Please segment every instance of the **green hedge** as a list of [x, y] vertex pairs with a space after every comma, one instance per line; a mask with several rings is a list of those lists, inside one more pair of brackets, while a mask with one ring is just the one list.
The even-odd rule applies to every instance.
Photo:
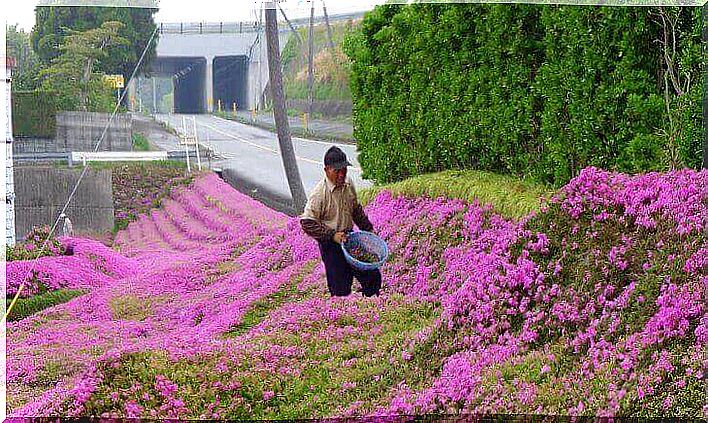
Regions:
[[[441, 4], [381, 5], [366, 15], [359, 30], [346, 40], [345, 49], [352, 61], [351, 87], [354, 105], [354, 124], [364, 176], [382, 183], [440, 170], [472, 168], [529, 177], [548, 184], [563, 184], [588, 165], [630, 172], [662, 169], [665, 165], [668, 138], [659, 134], [668, 124], [663, 95], [660, 45], [654, 41], [662, 36], [661, 28], [650, 15], [656, 8], [570, 7], [542, 5]], [[692, 85], [688, 94], [681, 99], [687, 106], [676, 119], [682, 129], [676, 145], [683, 165], [699, 167], [701, 118], [700, 53], [700, 8], [680, 9], [678, 52], [681, 70], [691, 75]]]
[[49, 138], [54, 138], [56, 134], [56, 115], [57, 111], [56, 102], [56, 96], [52, 91], [16, 91], [12, 92], [12, 116], [13, 132], [14, 136], [19, 136]]

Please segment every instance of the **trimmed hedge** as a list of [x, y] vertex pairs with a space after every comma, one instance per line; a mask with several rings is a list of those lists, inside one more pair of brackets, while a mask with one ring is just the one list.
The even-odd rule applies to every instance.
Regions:
[[[652, 14], [657, 8], [632, 8], [489, 4], [381, 5], [366, 15], [359, 30], [346, 40], [345, 50], [352, 60], [351, 87], [354, 105], [354, 134], [360, 150], [359, 158], [365, 177], [381, 183], [447, 169], [477, 169], [528, 177], [547, 184], [562, 185], [584, 168], [591, 165], [631, 173], [665, 168], [668, 137], [660, 135], [660, 129], [669, 127], [663, 96], [662, 50], [655, 40], [664, 37]], [[700, 8], [680, 8], [678, 50], [681, 71], [691, 75], [692, 87], [682, 99], [686, 107], [676, 118], [683, 129], [675, 147], [683, 165], [700, 167], [701, 114], [700, 33]]]
[[36, 137], [43, 138], [54, 138], [56, 134], [56, 112], [57, 114], [56, 96], [53, 92], [37, 90], [35, 91], [12, 91], [12, 116], [13, 132], [14, 136]]

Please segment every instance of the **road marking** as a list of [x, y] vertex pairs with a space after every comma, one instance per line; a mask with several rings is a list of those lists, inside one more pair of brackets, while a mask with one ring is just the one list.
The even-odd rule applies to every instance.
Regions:
[[[303, 142], [307, 142], [324, 145], [333, 145], [349, 147], [355, 147], [357, 146], [349, 143], [335, 142], [337, 141], [328, 142], [317, 140], [313, 140], [305, 138], [297, 137], [292, 137], [293, 139], [298, 140]], [[245, 125], [240, 122], [222, 118], [220, 117], [211, 115], [210, 117], [226, 122], [233, 123], [237, 123], [241, 125]], [[263, 128], [253, 127], [256, 128], [261, 129]]]
[[[281, 155], [279, 151], [249, 141], [241, 137], [220, 130], [208, 124], [198, 122], [197, 120], [197, 125], [203, 126], [223, 135], [252, 146], [272, 153], [277, 155]], [[314, 160], [296, 155], [297, 159], [314, 164], [323, 166], [325, 164], [323, 162]], [[362, 172], [360, 168], [352, 166], [351, 169], [358, 172]]]

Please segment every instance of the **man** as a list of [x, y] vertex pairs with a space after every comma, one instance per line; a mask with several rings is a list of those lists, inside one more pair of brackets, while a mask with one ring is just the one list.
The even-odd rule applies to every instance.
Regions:
[[373, 231], [373, 227], [357, 198], [355, 188], [350, 178], [347, 178], [347, 166], [351, 166], [344, 152], [334, 145], [324, 155], [324, 165], [325, 176], [312, 191], [300, 220], [303, 231], [318, 241], [321, 256], [325, 266], [328, 288], [332, 296], [346, 296], [352, 293], [353, 276], [361, 283], [363, 295], [368, 297], [379, 294], [381, 286], [381, 275], [379, 270], [369, 271], [362, 271], [353, 268], [347, 263], [340, 245], [346, 241], [347, 233], [351, 231], [354, 223], [362, 230]]

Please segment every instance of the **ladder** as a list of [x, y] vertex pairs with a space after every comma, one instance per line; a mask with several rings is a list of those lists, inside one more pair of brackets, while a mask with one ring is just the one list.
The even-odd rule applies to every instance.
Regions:
[[[196, 122], [196, 117], [192, 115], [192, 125], [188, 124], [185, 116], [182, 116], [182, 131], [179, 135], [179, 139], [180, 145], [184, 145], [186, 155], [187, 171], [191, 174], [191, 169], [189, 155], [189, 149], [190, 145], [194, 145], [196, 150], [197, 164], [199, 171], [202, 170], [199, 147], [198, 132]], [[191, 125], [191, 133], [190, 131], [190, 127]]]

